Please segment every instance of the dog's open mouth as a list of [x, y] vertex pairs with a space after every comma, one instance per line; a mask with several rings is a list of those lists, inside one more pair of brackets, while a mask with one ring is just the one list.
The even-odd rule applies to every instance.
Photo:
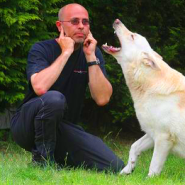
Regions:
[[[110, 54], [113, 54], [119, 52], [121, 49], [121, 47], [116, 47], [107, 45], [107, 43], [102, 45], [102, 49], [106, 52]], [[120, 46], [120, 44], [119, 40], [116, 34], [116, 31], [114, 31], [115, 35], [116, 35], [116, 39], [119, 43]]]
[[111, 53], [115, 53], [120, 51], [122, 49], [119, 47], [108, 46], [107, 43], [103, 45], [102, 46], [103, 50], [106, 52]]

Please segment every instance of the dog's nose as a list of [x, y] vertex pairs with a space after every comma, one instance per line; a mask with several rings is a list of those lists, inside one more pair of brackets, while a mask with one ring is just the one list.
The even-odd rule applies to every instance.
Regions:
[[118, 19], [116, 19], [113, 24], [113, 28], [116, 29], [116, 27], [122, 22]]
[[116, 19], [114, 23], [116, 24], [120, 24], [121, 21], [118, 19]]

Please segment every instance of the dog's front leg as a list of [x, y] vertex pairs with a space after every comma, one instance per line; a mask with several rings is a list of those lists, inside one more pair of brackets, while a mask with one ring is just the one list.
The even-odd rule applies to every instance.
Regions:
[[168, 134], [160, 134], [155, 140], [154, 150], [152, 160], [151, 162], [148, 176], [151, 177], [155, 175], [159, 175], [160, 174], [167, 157], [173, 145], [173, 143], [174, 142], [170, 141], [170, 138]]
[[149, 135], [145, 134], [143, 137], [138, 140], [133, 144], [132, 144], [129, 154], [129, 158], [127, 166], [124, 168], [123, 169], [120, 173], [121, 174], [130, 174], [133, 170], [135, 167], [137, 159], [141, 152], [142, 152], [149, 149], [150, 148], [152, 148], [154, 144], [153, 140]]

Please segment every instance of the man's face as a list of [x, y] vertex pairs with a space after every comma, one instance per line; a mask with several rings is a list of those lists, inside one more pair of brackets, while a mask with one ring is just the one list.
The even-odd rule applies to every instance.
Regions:
[[[84, 20], [89, 20], [88, 12], [82, 7], [74, 5], [70, 5], [72, 6], [69, 6], [64, 9], [63, 16], [61, 17], [61, 21], [70, 21], [76, 19], [74, 20], [79, 20], [79, 24], [75, 25], [74, 25], [70, 22], [60, 22], [61, 26], [63, 27], [64, 33], [67, 36], [72, 38], [75, 42], [76, 43], [83, 43], [89, 32], [90, 27], [89, 24], [85, 24], [85, 25], [82, 23], [86, 21]], [[58, 29], [60, 28], [57, 25]]]

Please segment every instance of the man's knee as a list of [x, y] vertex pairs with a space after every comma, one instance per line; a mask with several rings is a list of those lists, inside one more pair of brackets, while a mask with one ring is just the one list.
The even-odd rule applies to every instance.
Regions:
[[48, 107], [49, 108], [53, 108], [57, 110], [57, 109], [64, 110], [65, 110], [65, 109], [67, 105], [65, 96], [61, 93], [57, 91], [48, 91], [48, 92], [44, 94], [44, 95], [40, 97], [43, 102], [44, 102], [44, 106]]

